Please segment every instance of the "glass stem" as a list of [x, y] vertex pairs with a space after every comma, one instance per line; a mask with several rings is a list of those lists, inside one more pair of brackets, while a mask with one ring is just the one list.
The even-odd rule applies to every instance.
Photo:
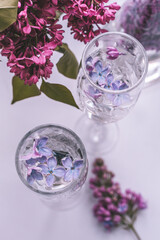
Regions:
[[135, 229], [133, 225], [130, 225], [130, 228], [132, 232], [133, 232], [137, 239], [137, 240], [141, 240], [140, 236], [139, 235]]
[[105, 136], [106, 135], [103, 127], [104, 127], [102, 123], [99, 123], [93, 120], [92, 119], [92, 123], [90, 127], [90, 137], [93, 142], [98, 144], [99, 143], [104, 140]]

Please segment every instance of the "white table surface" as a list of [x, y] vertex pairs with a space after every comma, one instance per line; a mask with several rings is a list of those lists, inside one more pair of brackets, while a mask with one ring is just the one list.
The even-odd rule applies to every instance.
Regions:
[[[86, 184], [87, 189], [83, 200], [80, 205], [70, 211], [56, 212], [50, 210], [29, 190], [23, 184], [16, 173], [15, 164], [15, 153], [17, 145], [25, 133], [36, 126], [47, 123], [51, 123], [63, 125], [73, 130], [78, 119], [82, 116], [82, 112], [72, 107], [52, 100], [48, 98], [43, 94], [40, 96], [21, 101], [12, 105], [10, 104], [12, 97], [11, 79], [12, 75], [6, 65], [6, 58], [0, 58], [4, 60], [0, 64], [0, 131], [1, 135], [0, 142], [0, 168], [0, 240], [51, 240], [55, 239], [60, 240], [66, 239], [75, 240], [89, 239], [96, 240], [131, 240], [135, 238], [131, 233], [122, 229], [118, 229], [111, 233], [107, 233], [94, 217], [92, 213], [93, 201], [88, 185], [88, 178]], [[104, 158], [108, 166], [116, 175], [116, 180], [120, 182], [123, 190], [130, 188], [135, 191], [142, 194], [148, 203], [148, 209], [141, 212], [135, 224], [136, 228], [143, 240], [158, 240], [160, 236], [159, 218], [160, 216], [160, 190], [159, 186], [160, 180], [160, 85], [159, 83], [149, 88], [144, 89], [133, 111], [125, 118], [119, 122], [120, 134], [120, 138], [118, 144], [114, 150], [108, 154], [100, 156]], [[58, 73], [55, 67], [50, 81], [64, 84], [71, 89], [72, 93], [76, 98], [76, 80], [67, 79]], [[66, 33], [65, 39], [77, 56], [79, 61], [85, 45], [74, 40]], [[52, 57], [54, 62], [58, 61], [57, 54]], [[94, 156], [89, 156], [90, 163], [92, 163]]]

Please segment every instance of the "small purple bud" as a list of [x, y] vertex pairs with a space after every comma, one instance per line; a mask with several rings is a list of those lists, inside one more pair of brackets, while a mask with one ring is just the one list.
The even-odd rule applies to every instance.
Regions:
[[119, 215], [115, 215], [113, 219], [116, 224], [117, 224], [121, 221], [121, 217]]

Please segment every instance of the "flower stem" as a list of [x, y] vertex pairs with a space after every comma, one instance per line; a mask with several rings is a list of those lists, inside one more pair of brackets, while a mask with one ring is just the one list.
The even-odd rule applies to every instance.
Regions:
[[135, 235], [137, 239], [137, 240], [141, 240], [140, 236], [139, 235], [135, 229], [133, 225], [130, 225], [130, 228], [131, 230]]

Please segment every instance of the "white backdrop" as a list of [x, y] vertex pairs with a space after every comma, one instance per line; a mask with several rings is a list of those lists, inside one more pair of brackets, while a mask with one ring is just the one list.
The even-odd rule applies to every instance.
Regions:
[[[51, 123], [63, 125], [74, 130], [77, 120], [81, 117], [83, 113], [76, 109], [67, 105], [52, 100], [48, 98], [43, 94], [41, 96], [28, 99], [11, 105], [12, 94], [11, 81], [12, 76], [7, 68], [5, 57], [0, 64], [0, 108], [1, 112], [0, 121], [0, 154], [1, 154], [0, 167], [0, 239], [5, 240], [17, 240], [21, 239], [26, 240], [51, 240], [56, 239], [61, 240], [65, 239], [76, 240], [88, 239], [97, 240], [131, 240], [135, 237], [130, 233], [120, 228], [112, 233], [107, 233], [94, 217], [92, 213], [93, 202], [90, 191], [88, 187], [88, 180], [84, 198], [78, 207], [69, 211], [61, 212], [55, 212], [50, 210], [44, 205], [40, 201], [34, 194], [26, 188], [20, 180], [16, 172], [14, 161], [16, 148], [20, 140], [26, 132], [38, 125]], [[115, 149], [109, 154], [99, 157], [104, 157], [107, 165], [116, 175], [116, 180], [120, 182], [123, 190], [130, 188], [142, 194], [148, 203], [148, 209], [141, 212], [136, 223], [136, 228], [143, 240], [155, 240], [159, 239], [160, 233], [159, 223], [160, 209], [160, 190], [159, 188], [160, 176], [160, 85], [159, 83], [149, 88], [144, 89], [137, 104], [132, 112], [124, 119], [119, 122], [120, 134], [119, 142]], [[55, 67], [50, 81], [64, 84], [71, 89], [72, 93], [76, 98], [76, 81], [68, 79], [57, 73]], [[69, 34], [65, 34], [65, 40], [77, 56], [78, 60], [80, 60], [84, 45], [73, 40]], [[53, 59], [54, 64], [58, 59], [58, 54], [54, 54]], [[94, 158], [89, 156], [90, 166]]]

